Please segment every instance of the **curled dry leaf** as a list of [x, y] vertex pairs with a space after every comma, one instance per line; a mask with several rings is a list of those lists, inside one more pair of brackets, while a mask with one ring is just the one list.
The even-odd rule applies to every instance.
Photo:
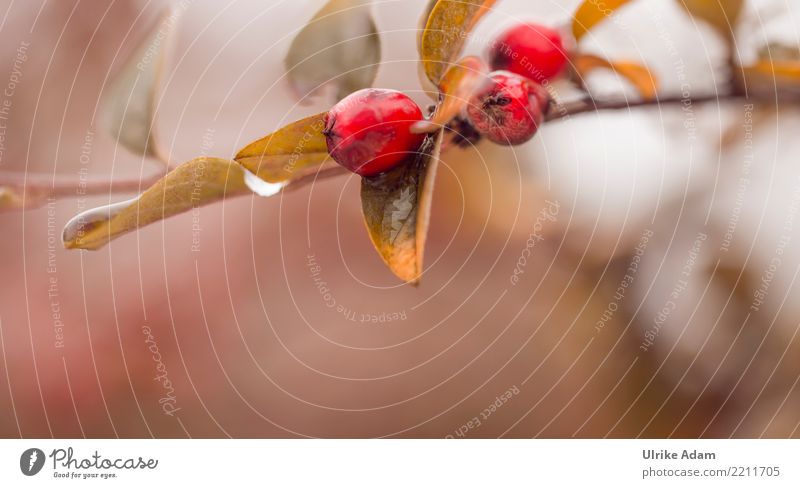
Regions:
[[419, 122], [412, 127], [413, 132], [434, 132], [443, 127], [454, 118], [460, 114], [464, 107], [468, 104], [470, 96], [487, 80], [487, 74], [488, 70], [484, 62], [476, 56], [469, 56], [462, 59], [450, 68], [443, 77], [439, 85], [440, 99], [435, 111], [430, 119]]
[[144, 36], [130, 56], [115, 75], [110, 87], [103, 95], [101, 120], [108, 131], [119, 143], [134, 154], [141, 156], [158, 158], [166, 162], [159, 151], [154, 131], [155, 109], [158, 89], [165, 62], [165, 52], [170, 33], [176, 26], [178, 14], [169, 9], [147, 28]]
[[338, 100], [355, 91], [371, 86], [376, 76], [380, 59], [380, 39], [371, 12], [371, 6], [364, 0], [330, 0], [296, 36], [284, 61], [290, 83], [297, 97], [302, 99], [326, 85], [335, 85]]
[[376, 249], [394, 274], [406, 282], [417, 284], [422, 273], [423, 254], [429, 221], [433, 185], [437, 166], [443, 131], [428, 135], [420, 148], [419, 153], [406, 163], [398, 165], [395, 169], [375, 177], [363, 178], [361, 188], [362, 210], [370, 237]]
[[579, 40], [594, 27], [602, 22], [613, 14], [616, 10], [630, 2], [632, 0], [606, 0], [601, 2], [597, 0], [584, 0], [575, 13], [573, 17], [572, 28], [572, 32], [575, 39]]
[[596, 69], [609, 69], [613, 71], [630, 82], [644, 99], [653, 99], [657, 96], [658, 83], [656, 78], [646, 67], [634, 62], [620, 61], [613, 62], [593, 55], [579, 54], [573, 60], [574, 68], [581, 81], [587, 77], [590, 72]]
[[242, 169], [236, 162], [224, 159], [203, 157], [192, 160], [181, 165], [169, 173], [138, 197], [131, 200], [89, 210], [78, 215], [69, 221], [64, 229], [62, 237], [64, 246], [69, 249], [84, 249], [95, 250], [100, 248], [116, 237], [162, 219], [235, 195], [250, 193], [244, 182], [244, 174]]
[[236, 155], [235, 160], [250, 172], [254, 174], [267, 183], [280, 184], [302, 177], [319, 170], [321, 165], [329, 160], [326, 140], [323, 133], [325, 112], [299, 120], [246, 146]]
[[419, 51], [423, 70], [427, 77], [433, 84], [438, 86], [443, 75], [450, 67], [452, 62], [460, 56], [468, 35], [497, 0], [440, 0], [431, 6], [427, 21], [419, 42]]
[[733, 39], [733, 34], [741, 13], [745, 4], [745, 0], [677, 0], [680, 5], [692, 16], [703, 20], [711, 25], [722, 35], [730, 41]]

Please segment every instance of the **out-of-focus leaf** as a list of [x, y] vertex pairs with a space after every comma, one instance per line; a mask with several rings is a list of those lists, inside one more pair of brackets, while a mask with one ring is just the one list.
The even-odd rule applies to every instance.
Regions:
[[155, 22], [147, 28], [144, 35], [137, 48], [121, 67], [114, 77], [110, 87], [103, 96], [101, 120], [108, 131], [121, 145], [136, 155], [157, 158], [166, 161], [160, 154], [154, 130], [155, 114], [155, 107], [159, 85], [165, 62], [164, 54], [170, 31], [174, 29], [177, 16], [169, 8], [165, 13], [157, 18]]
[[45, 204], [49, 194], [46, 189], [27, 188], [23, 197], [23, 188], [7, 186], [0, 186], [0, 213], [7, 211], [24, 210], [39, 207]]
[[479, 57], [469, 56], [464, 58], [450, 68], [443, 77], [439, 85], [440, 95], [440, 101], [432, 117], [428, 120], [419, 122], [412, 127], [413, 132], [434, 132], [444, 126], [460, 113], [468, 103], [470, 97], [478, 87], [487, 80], [487, 67]]
[[800, 46], [783, 43], [776, 43], [772, 42], [762, 46], [758, 51], [758, 58], [762, 60], [785, 61], [791, 61], [800, 62]]
[[362, 210], [370, 237], [376, 249], [394, 274], [406, 282], [417, 284], [422, 273], [423, 255], [429, 220], [433, 185], [437, 166], [443, 130], [434, 134], [428, 135], [422, 145], [418, 154], [386, 173], [373, 177], [363, 178], [361, 188]]
[[488, 12], [497, 0], [439, 0], [430, 8], [430, 12], [419, 42], [419, 50], [423, 69], [428, 78], [433, 84], [438, 86], [443, 75], [450, 67], [452, 62], [460, 57], [463, 46], [469, 34], [484, 15]]
[[192, 160], [181, 165], [169, 173], [135, 199], [86, 211], [71, 219], [64, 229], [62, 238], [65, 247], [69, 249], [84, 249], [95, 250], [102, 247], [114, 238], [149, 224], [228, 197], [249, 193], [249, 188], [245, 185], [243, 169], [236, 162], [224, 159], [204, 157]]
[[594, 27], [612, 15], [616, 10], [630, 2], [632, 0], [607, 0], [603, 1], [593, 0], [584, 0], [573, 16], [572, 29], [573, 34], [576, 40], [579, 40]]
[[299, 33], [294, 40], [284, 61], [290, 83], [298, 99], [302, 99], [328, 84], [335, 85], [338, 100], [355, 91], [371, 86], [376, 76], [380, 59], [380, 39], [371, 12], [371, 6], [364, 0], [330, 0]]
[[655, 77], [646, 67], [634, 62], [618, 61], [613, 62], [593, 55], [582, 54], [576, 56], [573, 60], [574, 68], [581, 80], [586, 78], [591, 71], [599, 68], [612, 70], [630, 82], [637, 90], [644, 99], [653, 99], [657, 95], [658, 83]]
[[311, 171], [316, 171], [328, 158], [326, 139], [323, 133], [325, 113], [321, 113], [290, 124], [246, 146], [236, 155], [235, 160], [251, 172], [268, 183], [281, 183], [301, 176]]
[[24, 208], [22, 195], [14, 188], [6, 187], [0, 187], [0, 212], [10, 210], [15, 210]]
[[794, 99], [800, 98], [800, 61], [782, 60], [762, 60], [753, 65], [736, 70], [737, 83], [741, 91], [748, 93], [758, 93], [772, 95], [785, 99], [790, 97]]
[[722, 35], [729, 40], [733, 38], [733, 33], [738, 20], [745, 4], [745, 0], [677, 0], [680, 5], [692, 16], [703, 20], [711, 25]]

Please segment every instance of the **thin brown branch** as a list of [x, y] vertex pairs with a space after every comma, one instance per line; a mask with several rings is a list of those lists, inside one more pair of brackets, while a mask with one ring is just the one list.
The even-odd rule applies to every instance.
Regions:
[[167, 173], [159, 173], [140, 179], [111, 180], [107, 179], [84, 179], [66, 178], [62, 176], [27, 175], [23, 174], [1, 172], [0, 177], [0, 192], [8, 192], [8, 198], [11, 204], [3, 205], [0, 197], [0, 208], [5, 209], [26, 209], [40, 207], [48, 200], [120, 193], [138, 193], [154, 184]]
[[[116, 193], [138, 193], [156, 183], [166, 173], [160, 173], [141, 179], [130, 179], [114, 181], [105, 179], [81, 180], [47, 177], [41, 175], [27, 176], [10, 173], [0, 173], [0, 191], [4, 188], [14, 190], [18, 199], [26, 195], [20, 207], [29, 208], [42, 205], [47, 199], [53, 199]], [[548, 122], [588, 113], [612, 110], [626, 110], [643, 107], [688, 106], [742, 99], [772, 103], [776, 102], [776, 97], [756, 97], [734, 91], [727, 93], [690, 97], [674, 96], [642, 100], [596, 100], [588, 98], [553, 105], [545, 118]], [[320, 180], [347, 174], [347, 169], [333, 165], [316, 172], [287, 183], [283, 191], [294, 190]]]
[[623, 99], [615, 100], [594, 100], [589, 98], [553, 105], [546, 116], [547, 121], [558, 120], [581, 114], [611, 110], [623, 110], [644, 107], [658, 107], [675, 105], [690, 106], [708, 103], [716, 103], [739, 99], [748, 99], [746, 95], [738, 93], [731, 93], [727, 94], [717, 94], [694, 97], [685, 97], [679, 96], [650, 99], [630, 100]]

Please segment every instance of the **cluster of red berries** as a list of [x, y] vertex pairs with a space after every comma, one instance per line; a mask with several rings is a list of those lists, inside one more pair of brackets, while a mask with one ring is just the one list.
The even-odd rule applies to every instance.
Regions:
[[[488, 75], [488, 80], [471, 98], [466, 110], [466, 118], [479, 134], [498, 144], [515, 145], [525, 142], [532, 138], [542, 123], [550, 103], [550, 96], [542, 84], [562, 73], [569, 60], [560, 34], [555, 30], [536, 24], [524, 23], [507, 30], [496, 39], [489, 52], [490, 66], [494, 71]], [[421, 108], [406, 95], [398, 91], [381, 89], [365, 89], [353, 93], [336, 104], [326, 116], [324, 132], [331, 157], [344, 167], [362, 176], [372, 176], [388, 171], [417, 151], [425, 136], [411, 132], [412, 125], [424, 119]]]

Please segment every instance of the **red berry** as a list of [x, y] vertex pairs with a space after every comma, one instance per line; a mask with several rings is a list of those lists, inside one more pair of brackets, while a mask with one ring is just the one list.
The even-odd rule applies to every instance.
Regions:
[[524, 23], [511, 28], [502, 33], [493, 44], [489, 54], [490, 63], [493, 70], [507, 70], [541, 83], [554, 78], [560, 74], [566, 66], [568, 61], [568, 55], [564, 47], [561, 34], [553, 29], [532, 23]]
[[391, 169], [407, 158], [418, 149], [424, 138], [424, 134], [413, 134], [410, 129], [413, 124], [424, 119], [420, 106], [403, 93], [393, 90], [369, 88], [355, 92], [344, 98], [331, 109], [325, 117], [325, 131], [328, 151], [332, 158], [345, 168], [363, 176], [372, 176]]
[[525, 142], [532, 138], [543, 121], [550, 102], [549, 94], [542, 86], [526, 78], [507, 71], [497, 71], [489, 74], [489, 82], [472, 96], [467, 108], [467, 115], [470, 121], [479, 132], [493, 142], [505, 145], [517, 145]]

